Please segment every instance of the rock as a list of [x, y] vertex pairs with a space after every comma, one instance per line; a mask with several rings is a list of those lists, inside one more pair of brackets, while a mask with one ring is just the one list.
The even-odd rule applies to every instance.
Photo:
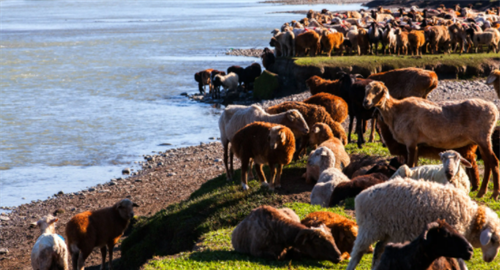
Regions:
[[275, 96], [275, 92], [279, 89], [279, 78], [277, 74], [265, 70], [259, 77], [257, 77], [254, 83], [253, 97], [257, 99], [270, 99]]
[[122, 174], [130, 174], [131, 173], [131, 169], [129, 168], [125, 168], [122, 170]]
[[61, 214], [65, 213], [65, 210], [61, 208], [60, 208], [56, 210], [55, 210], [53, 214], [55, 216], [59, 215], [57, 214]]
[[140, 179], [136, 179], [135, 182], [142, 182], [144, 181]]
[[179, 95], [184, 96], [188, 96], [188, 93], [187, 92], [183, 92]]
[[215, 161], [213, 162], [222, 162], [222, 159], [217, 158], [213, 160]]
[[0, 255], [7, 255], [9, 252], [7, 248], [0, 248]]
[[171, 172], [173, 173], [168, 173], [167, 176], [169, 177], [174, 176], [177, 174], [175, 173]]
[[10, 221], [10, 218], [5, 216], [0, 216], [0, 221]]
[[103, 190], [99, 190], [98, 193], [107, 193], [112, 191], [105, 189], [104, 189]]
[[93, 188], [89, 188], [88, 191], [91, 192], [95, 191], [97, 189]]
[[209, 137], [210, 140], [215, 140], [215, 137]]

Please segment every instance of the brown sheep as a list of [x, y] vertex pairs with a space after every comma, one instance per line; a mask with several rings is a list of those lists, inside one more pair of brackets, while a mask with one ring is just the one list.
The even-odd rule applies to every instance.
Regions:
[[320, 38], [319, 34], [314, 31], [307, 31], [305, 32], [300, 34], [296, 36], [295, 41], [295, 52], [297, 56], [305, 56], [307, 52], [308, 49], [309, 51], [309, 56], [313, 57], [317, 54], [320, 44]]
[[432, 54], [437, 53], [439, 53], [439, 48], [441, 47], [445, 48], [444, 49], [445, 54], [446, 52], [450, 53], [451, 42], [450, 38], [450, 34], [447, 27], [445, 26], [439, 25], [437, 26], [433, 26], [426, 28], [425, 33], [429, 34], [428, 35], [428, 39], [430, 44]]
[[346, 102], [341, 98], [337, 96], [327, 93], [319, 93], [314, 95], [303, 101], [304, 103], [318, 105], [323, 107], [330, 115], [332, 119], [337, 122], [342, 123], [347, 119], [348, 113], [348, 106]]
[[289, 216], [273, 207], [264, 205], [255, 209], [241, 222], [237, 226], [233, 231], [231, 237], [232, 247], [238, 252], [252, 255], [252, 256], [276, 260], [282, 260], [291, 255], [302, 255], [317, 260], [328, 260], [334, 263], [341, 262], [341, 254], [335, 243], [332, 233], [324, 225], [317, 228], [309, 228], [304, 225], [289, 218]]
[[281, 46], [277, 39], [274, 37], [272, 37], [269, 44], [270, 46], [275, 48], [275, 55], [276, 57], [280, 57], [283, 56], [281, 50]]
[[240, 129], [233, 137], [231, 141], [231, 150], [237, 158], [241, 159], [241, 182], [244, 190], [248, 190], [247, 177], [247, 170], [251, 168], [250, 159], [255, 161], [259, 179], [262, 185], [268, 185], [263, 170], [263, 165], [268, 164], [270, 168], [270, 174], [269, 189], [273, 190], [281, 187], [280, 181], [283, 165], [289, 164], [292, 160], [295, 149], [295, 137], [290, 129], [282, 125], [263, 122], [255, 122]]
[[486, 81], [486, 84], [493, 85], [495, 90], [497, 94], [497, 97], [500, 98], [500, 70], [496, 69], [497, 70], [492, 71], [490, 75], [488, 77]]
[[452, 50], [456, 51], [458, 47], [456, 46], [460, 46], [460, 54], [461, 54], [465, 51], [466, 37], [466, 33], [463, 25], [459, 22], [453, 24], [448, 27], [448, 30], [450, 34], [451, 50]]
[[437, 75], [434, 71], [430, 71], [419, 68], [412, 68], [404, 68], [391, 70], [386, 72], [382, 72], [370, 75], [368, 78], [374, 80], [383, 82], [389, 90], [390, 95], [394, 98], [399, 99], [413, 96], [416, 97], [421, 97], [426, 99], [429, 93], [438, 87], [438, 79]]
[[426, 40], [425, 37], [424, 31], [414, 30], [408, 34], [408, 36], [409, 48], [413, 56], [415, 51], [415, 55], [421, 55], [421, 49], [424, 45]]
[[[466, 172], [469, 178], [473, 192], [479, 188], [480, 179], [478, 167], [476, 161], [476, 153], [477, 145], [471, 144], [466, 146], [454, 149], [450, 149], [456, 151], [463, 157], [471, 163], [472, 167], [470, 168], [466, 168]], [[406, 159], [408, 152], [405, 145], [398, 143], [394, 138], [388, 126], [383, 121], [379, 114], [377, 124], [378, 130], [381, 138], [391, 154], [391, 155], [400, 156], [402, 160]], [[438, 154], [445, 151], [448, 149], [437, 148], [423, 145], [418, 148], [418, 156], [435, 160], [440, 160], [440, 155]]]
[[363, 54], [367, 54], [368, 52], [369, 47], [369, 43], [368, 30], [364, 29], [365, 28], [360, 28], [359, 30], [358, 28], [357, 44], [359, 47], [360, 53]]
[[341, 91], [341, 85], [338, 80], [330, 80], [324, 79], [316, 75], [315, 75], [306, 80], [306, 84], [309, 88], [311, 93], [311, 95], [315, 95], [319, 93], [327, 93], [339, 96]]
[[200, 94], [204, 94], [205, 92], [205, 86], [208, 85], [210, 89], [211, 87], [211, 83], [210, 79], [211, 73], [213, 70], [214, 69], [208, 69], [195, 73], [194, 77], [196, 82], [198, 82], [199, 90]]
[[[353, 221], [347, 218], [335, 213], [329, 212], [314, 212], [307, 215], [300, 223], [309, 227], [315, 227], [320, 226], [323, 224], [330, 229], [332, 235], [339, 250], [342, 254], [341, 259], [347, 259], [350, 257], [349, 253], [351, 252], [356, 238], [358, 234], [358, 225]], [[367, 251], [367, 253], [371, 253], [374, 250], [370, 247]]]
[[330, 56], [331, 58], [331, 53], [333, 49], [337, 50], [339, 56], [343, 56], [343, 50], [344, 36], [343, 34], [338, 32], [334, 33], [330, 33], [329, 31], [325, 29], [322, 33], [321, 42], [322, 51], [326, 52], [329, 58]]
[[403, 31], [400, 29], [396, 29], [395, 31], [397, 42], [397, 53], [399, 57], [400, 53], [404, 54], [402, 55], [407, 55], [408, 53], [409, 40], [408, 39], [408, 32]]
[[336, 206], [341, 201], [351, 197], [355, 197], [364, 190], [374, 185], [382, 183], [390, 179], [385, 175], [381, 173], [370, 173], [372, 174], [361, 175], [354, 178], [348, 182], [342, 182], [337, 185], [334, 189], [330, 198], [329, 207]]
[[[307, 104], [302, 102], [289, 101], [267, 108], [266, 111], [271, 114], [277, 114], [286, 111], [294, 109], [298, 110], [304, 118], [308, 126], [312, 126], [316, 123], [321, 122], [327, 124], [331, 129], [335, 137], [341, 140], [344, 145], [348, 144], [347, 143], [347, 137], [345, 132], [341, 124], [333, 120], [327, 111], [323, 107], [311, 104]], [[297, 151], [298, 155], [306, 147], [309, 139], [307, 135], [303, 137], [301, 145]]]
[[83, 212], [73, 216], [66, 226], [67, 243], [72, 259], [73, 270], [83, 270], [85, 261], [92, 251], [94, 247], [99, 247], [102, 255], [102, 262], [101, 269], [104, 269], [106, 257], [106, 246], [108, 247], [109, 257], [109, 269], [112, 270], [113, 252], [114, 246], [123, 234], [134, 214], [133, 207], [139, 206], [128, 199], [122, 199], [113, 206], [96, 210]]
[[492, 171], [494, 188], [492, 198], [497, 199], [500, 194], [499, 163], [492, 149], [491, 137], [499, 116], [499, 112], [496, 106], [491, 102], [480, 99], [470, 99], [463, 101], [451, 101], [438, 104], [421, 98], [411, 97], [400, 100], [392, 98], [386, 86], [381, 82], [374, 81], [366, 87], [366, 94], [363, 104], [364, 108], [377, 108], [397, 142], [405, 144], [408, 150], [408, 166], [415, 167], [418, 155], [418, 145], [425, 144], [438, 148], [451, 149], [463, 147], [472, 143], [478, 145], [482, 154], [485, 166], [484, 178], [477, 197], [482, 197], [486, 192], [489, 179]]

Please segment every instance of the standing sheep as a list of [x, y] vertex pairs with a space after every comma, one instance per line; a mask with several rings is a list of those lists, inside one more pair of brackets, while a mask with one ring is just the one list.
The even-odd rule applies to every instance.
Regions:
[[388, 89], [390, 94], [393, 98], [400, 99], [408, 97], [420, 97], [426, 99], [429, 94], [437, 87], [439, 82], [437, 74], [435, 72], [419, 68], [409, 67], [411, 68], [404, 68], [391, 70], [370, 75], [368, 78], [377, 81], [383, 82]]
[[292, 160], [295, 149], [295, 139], [291, 130], [285, 126], [263, 122], [256, 122], [246, 126], [238, 131], [233, 137], [231, 141], [231, 150], [237, 158], [241, 159], [241, 183], [244, 190], [248, 190], [247, 177], [247, 172], [249, 168], [250, 158], [255, 161], [259, 178], [262, 185], [268, 185], [263, 170], [263, 165], [269, 165], [270, 173], [269, 189], [273, 190], [281, 187], [280, 181], [283, 165], [289, 164]]
[[335, 121], [339, 123], [343, 123], [347, 118], [348, 114], [348, 106], [346, 102], [341, 98], [337, 96], [327, 93], [318, 93], [302, 101], [307, 104], [312, 104], [322, 106], [330, 115], [333, 121]]
[[409, 49], [411, 53], [411, 55], [414, 55], [414, 51], [417, 56], [422, 54], [421, 48], [424, 46], [426, 40], [425, 36], [424, 31], [414, 30], [408, 34], [408, 39]]
[[134, 214], [133, 207], [139, 206], [128, 199], [122, 199], [113, 206], [96, 210], [83, 212], [73, 216], [66, 226], [67, 243], [72, 257], [73, 270], [83, 270], [85, 261], [95, 247], [100, 248], [102, 259], [101, 269], [104, 269], [106, 258], [106, 246], [108, 247], [109, 257], [109, 270], [112, 270], [113, 252], [114, 246], [123, 234]]
[[315, 75], [306, 80], [306, 84], [308, 87], [311, 93], [311, 95], [315, 95], [319, 93], [327, 93], [338, 96], [340, 95], [341, 87], [339, 80], [327, 80]]
[[399, 28], [395, 30], [395, 34], [397, 39], [397, 55], [399, 56], [401, 52], [403, 55], [407, 55], [408, 53], [409, 40], [408, 39], [408, 32], [403, 31]]
[[295, 56], [295, 48], [296, 38], [293, 32], [294, 31], [286, 31], [282, 32], [277, 29], [275, 29], [271, 32], [273, 36], [280, 46], [282, 55], [284, 57], [293, 56], [291, 57]]
[[33, 270], [44, 270], [57, 269], [68, 270], [68, 252], [66, 244], [61, 236], [55, 233], [55, 224], [59, 219], [52, 216], [51, 214], [40, 219], [36, 224], [40, 229], [42, 233], [35, 243], [31, 253], [31, 263]]
[[335, 167], [341, 170], [346, 167], [350, 164], [350, 157], [346, 152], [344, 146], [340, 140], [334, 137], [330, 127], [323, 123], [317, 123], [312, 126], [309, 138], [309, 142], [311, 146], [316, 147], [326, 147], [330, 149], [334, 154], [336, 158], [336, 165]]
[[233, 231], [231, 237], [231, 242], [234, 249], [240, 253], [251, 254], [252, 256], [276, 260], [282, 260], [295, 253], [317, 260], [328, 260], [334, 263], [340, 262], [341, 258], [341, 254], [336, 245], [331, 233], [324, 225], [317, 228], [309, 228], [299, 222], [290, 219], [289, 215], [273, 207], [264, 205], [255, 209], [241, 222], [237, 226]]
[[439, 219], [444, 219], [469, 241], [474, 248], [481, 248], [484, 261], [489, 262], [493, 261], [497, 254], [500, 247], [500, 220], [495, 212], [484, 206], [477, 205], [468, 195], [451, 186], [444, 186], [438, 183], [423, 181], [415, 181], [411, 179], [396, 179], [372, 187], [360, 193], [355, 200], [356, 217], [359, 228], [359, 232], [355, 242], [347, 270], [353, 270], [362, 258], [363, 252], [373, 243], [379, 241], [375, 249], [372, 267], [376, 264], [387, 242], [398, 243], [413, 240], [421, 233], [421, 229], [429, 223]]
[[322, 33], [321, 41], [322, 51], [326, 52], [329, 58], [330, 56], [331, 58], [331, 53], [333, 49], [334, 49], [338, 51], [338, 56], [342, 56], [343, 54], [343, 50], [344, 36], [343, 34], [338, 32], [336, 33], [330, 33], [328, 30], [324, 29]]
[[303, 33], [298, 35], [295, 39], [295, 52], [298, 57], [307, 55], [307, 51], [309, 51], [309, 56], [311, 57], [316, 56], [320, 48], [320, 38], [319, 34], [314, 31], [307, 31]]
[[413, 97], [397, 100], [391, 97], [387, 89], [383, 83], [374, 81], [366, 87], [366, 94], [363, 105], [366, 108], [377, 108], [385, 122], [388, 126], [395, 140], [406, 145], [408, 152], [407, 164], [411, 167], [415, 166], [418, 155], [418, 145], [425, 144], [434, 147], [446, 149], [453, 149], [466, 146], [472, 143], [478, 145], [484, 160], [485, 168], [484, 178], [477, 196], [482, 197], [486, 192], [491, 172], [493, 172], [494, 189], [492, 198], [497, 199], [500, 193], [499, 168], [498, 160], [492, 149], [491, 137], [499, 116], [498, 108], [492, 103], [481, 99], [471, 99], [463, 101], [452, 101], [439, 104], [420, 98]]
[[244, 72], [245, 72], [243, 67], [234, 65], [228, 68], [226, 74], [234, 73], [238, 75], [238, 81], [239, 85], [241, 85], [243, 81], [244, 76]]
[[256, 63], [252, 63], [252, 64], [244, 69], [243, 78], [243, 82], [245, 87], [245, 91], [248, 91], [253, 89], [253, 84], [256, 78], [260, 76], [262, 72], [260, 64]]
[[222, 86], [225, 91], [232, 91], [237, 89], [238, 85], [238, 81], [239, 79], [237, 74], [232, 72], [226, 75], [222, 75], [218, 74], [214, 76], [214, 82], [213, 80], [214, 85], [221, 86]]

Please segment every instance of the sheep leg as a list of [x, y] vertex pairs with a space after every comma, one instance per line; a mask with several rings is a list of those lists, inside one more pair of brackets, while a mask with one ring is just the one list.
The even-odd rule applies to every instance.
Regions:
[[263, 171], [263, 164], [256, 164], [256, 168], [258, 177], [261, 183], [261, 185], [266, 186], [268, 185], [265, 175]]
[[84, 264], [86, 259], [90, 254], [92, 250], [91, 248], [90, 251], [86, 251], [80, 250], [78, 257], [77, 268], [79, 270], [84, 270]]
[[254, 162], [252, 158], [250, 158], [249, 163], [249, 165], [248, 176], [250, 180], [253, 180], [255, 177], [253, 173]]
[[471, 163], [472, 167], [473, 168], [466, 168], [466, 172], [469, 178], [470, 183], [472, 188], [471, 191], [473, 191], [477, 190], [479, 186], [480, 178], [476, 160], [475, 157], [475, 155], [471, 156], [463, 157], [465, 158]]
[[485, 145], [479, 145], [481, 154], [483, 158], [485, 166], [483, 181], [481, 185], [480, 192], [479, 190], [477, 197], [484, 196], [487, 190], [487, 186], [490, 178], [490, 174], [493, 174], [493, 180], [494, 188], [492, 196], [493, 199], [497, 200], [500, 192], [499, 175], [499, 169], [498, 160], [493, 152], [491, 148], [491, 141]]
[[229, 142], [227, 141], [221, 143], [223, 143], [223, 158], [226, 171], [226, 173], [227, 181], [231, 181], [232, 177], [231, 173], [228, 166], [228, 146]]
[[107, 249], [106, 251], [106, 246], [104, 246], [100, 249], [102, 257], [102, 261], [100, 269], [103, 270], [105, 269], [106, 257]]
[[275, 164], [271, 163], [269, 163], [270, 173], [270, 179], [269, 184], [270, 182], [269, 189], [272, 191], [274, 191], [276, 187], [280, 188], [276, 185], [275, 181], [276, 173], [276, 168]]
[[415, 167], [418, 162], [418, 152], [417, 145], [409, 145], [408, 147], [407, 145], [408, 157], [408, 164], [406, 164], [410, 167]]
[[229, 151], [230, 159], [230, 170], [231, 180], [234, 174], [234, 169], [233, 164], [234, 164], [233, 160], [234, 158], [234, 154], [232, 150]]
[[358, 140], [357, 145], [358, 143], [358, 148], [360, 148], [361, 149], [363, 144], [365, 143], [363, 133], [365, 121], [363, 120], [357, 120], [361, 118], [357, 117], [356, 118], [356, 131], [358, 135]]
[[248, 185], [247, 174], [248, 167], [249, 163], [249, 158], [247, 157], [242, 157], [241, 160], [241, 182], [243, 190], [245, 191], [249, 189]]
[[374, 142], [375, 140], [375, 132], [376, 122], [376, 118], [372, 118], [372, 125], [370, 137], [369, 142]]
[[281, 184], [280, 182], [282, 173], [283, 165], [281, 164], [279, 164], [277, 168], [277, 173], [275, 181], [276, 183], [275, 187], [277, 188], [281, 188]]
[[[71, 255], [72, 263], [73, 270], [77, 270], [78, 262], [79, 254], [78, 250], [77, 252], [73, 252]], [[70, 250], [71, 252], [71, 249]]]
[[113, 270], [112, 269], [113, 253], [114, 243], [110, 243], [109, 245], [108, 243], [109, 259], [109, 270]]
[[377, 266], [380, 261], [381, 256], [383, 253], [385, 249], [387, 242], [386, 240], [382, 240], [384, 241], [379, 241], [376, 245], [373, 253], [372, 264], [372, 269], [377, 269]]
[[353, 124], [354, 116], [350, 115], [349, 115], [350, 121], [349, 119], [350, 123], [349, 121], [348, 139], [348, 143], [351, 143], [351, 133]]
[[354, 243], [354, 245], [351, 254], [350, 253], [351, 259], [346, 269], [347, 270], [354, 270], [359, 263], [362, 258], [362, 257], [366, 251], [370, 246], [371, 243], [369, 238], [372, 238], [368, 235], [364, 234], [360, 232], [357, 237]]

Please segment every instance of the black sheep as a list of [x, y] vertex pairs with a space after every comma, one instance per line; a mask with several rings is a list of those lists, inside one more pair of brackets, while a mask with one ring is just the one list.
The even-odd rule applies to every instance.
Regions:
[[261, 55], [262, 61], [262, 63], [266, 70], [269, 70], [271, 66], [275, 63], [275, 57], [273, 51], [266, 47], [263, 51], [263, 54]]
[[355, 177], [352, 181], [339, 183], [334, 189], [330, 198], [329, 206], [331, 207], [337, 205], [341, 201], [347, 198], [351, 197], [355, 197], [364, 190], [374, 185], [382, 183], [388, 180], [387, 176], [381, 173], [370, 173], [372, 174], [363, 175]]
[[238, 80], [240, 87], [242, 83], [245, 71], [245, 69], [240, 66], [238, 66], [234, 65], [234, 66], [229, 67], [226, 74], [228, 74], [232, 72], [238, 75], [239, 80]]
[[245, 91], [249, 91], [249, 90], [253, 89], [253, 84], [256, 78], [260, 76], [262, 72], [260, 64], [256, 63], [252, 63], [252, 64], [244, 69], [243, 82], [245, 87]]

